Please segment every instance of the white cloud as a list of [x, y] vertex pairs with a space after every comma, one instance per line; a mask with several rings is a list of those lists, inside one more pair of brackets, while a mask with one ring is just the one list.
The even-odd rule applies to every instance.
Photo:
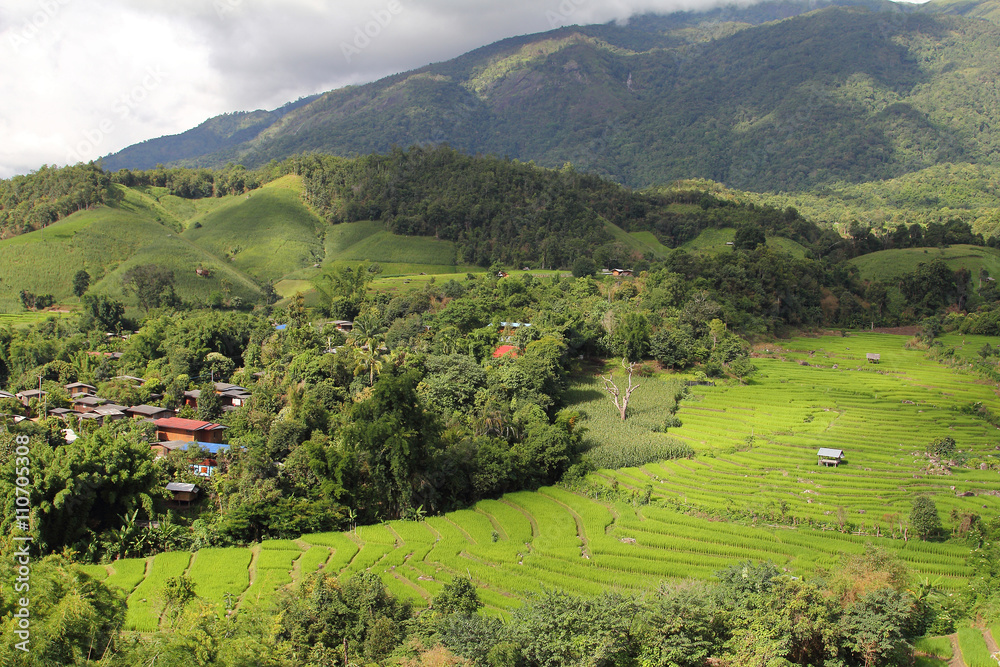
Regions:
[[299, 97], [448, 59], [506, 37], [549, 30], [554, 25], [600, 23], [652, 11], [666, 12], [718, 4], [717, 0], [454, 0], [55, 0], [22, 0], [0, 11], [0, 178], [41, 166], [93, 159], [149, 138], [184, 131], [219, 113], [275, 107]]

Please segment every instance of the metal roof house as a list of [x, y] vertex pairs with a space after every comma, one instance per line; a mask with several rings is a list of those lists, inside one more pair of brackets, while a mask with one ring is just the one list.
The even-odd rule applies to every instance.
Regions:
[[844, 451], [839, 449], [825, 448], [820, 448], [818, 451], [818, 465], [822, 464], [823, 465], [828, 466], [832, 465], [836, 467], [844, 460]]

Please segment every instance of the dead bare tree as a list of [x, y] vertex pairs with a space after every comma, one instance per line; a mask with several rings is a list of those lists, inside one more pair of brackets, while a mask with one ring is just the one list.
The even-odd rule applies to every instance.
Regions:
[[633, 384], [633, 375], [638, 363], [630, 363], [623, 356], [621, 365], [628, 373], [628, 385], [623, 394], [621, 389], [613, 382], [613, 371], [609, 373], [608, 378], [602, 375], [601, 378], [604, 382], [604, 388], [608, 391], [612, 398], [614, 404], [618, 410], [622, 421], [626, 420], [626, 413], [628, 404], [631, 396], [634, 391], [639, 388], [640, 384]]

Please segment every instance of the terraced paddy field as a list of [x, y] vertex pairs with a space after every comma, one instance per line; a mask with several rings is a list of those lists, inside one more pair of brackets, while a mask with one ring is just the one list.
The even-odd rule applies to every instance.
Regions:
[[[1000, 431], [983, 420], [959, 411], [978, 402], [990, 407], [998, 403], [994, 385], [942, 366], [920, 352], [903, 349], [906, 337], [877, 334], [860, 335], [793, 340], [762, 351], [764, 357], [753, 360], [761, 370], [753, 384], [698, 387], [677, 413], [684, 425], [669, 434], [691, 445], [699, 455], [694, 460], [674, 461], [605, 473], [600, 476], [634, 489], [652, 483], [655, 495], [680, 505], [723, 515], [737, 508], [748, 514], [793, 516], [807, 524], [840, 530], [842, 523], [876, 534], [899, 532], [899, 519], [908, 516], [913, 496], [932, 496], [947, 527], [951, 510], [987, 513], [1000, 510], [1000, 475], [996, 471], [954, 467], [934, 475], [923, 450], [935, 438], [953, 436], [958, 447], [988, 467], [999, 461]], [[845, 450], [846, 463], [837, 467], [819, 466], [816, 451], [821, 447]], [[879, 353], [880, 364], [868, 364], [867, 352]]]
[[[590, 496], [557, 487], [516, 493], [421, 522], [392, 522], [359, 528], [355, 533], [325, 533], [266, 543], [247, 549], [218, 549], [115, 563], [91, 570], [129, 594], [129, 626], [140, 631], [156, 626], [163, 580], [182, 570], [193, 578], [199, 595], [218, 604], [239, 609], [268, 604], [282, 587], [320, 569], [344, 577], [363, 570], [376, 571], [392, 592], [424, 607], [454, 575], [473, 577], [490, 614], [504, 615], [530, 593], [549, 587], [590, 594], [606, 590], [639, 591], [656, 587], [661, 581], [688, 578], [711, 579], [717, 570], [744, 559], [770, 561], [791, 574], [809, 577], [873, 542], [897, 554], [918, 576], [940, 577], [941, 586], [955, 591], [966, 585], [968, 548], [957, 544], [898, 539], [913, 497], [924, 494], [932, 496], [947, 527], [951, 508], [986, 513], [1000, 509], [998, 472], [955, 468], [950, 475], [928, 474], [923, 449], [934, 438], [951, 434], [961, 448], [986, 457], [997, 455], [1000, 431], [956, 409], [975, 401], [997, 402], [993, 386], [930, 361], [920, 352], [903, 349], [904, 337], [871, 334], [783, 341], [755, 360], [761, 371], [753, 384], [697, 387], [677, 412], [684, 424], [670, 433], [694, 446], [696, 457], [592, 474]], [[847, 464], [828, 468], [816, 465], [816, 451], [820, 446], [846, 449]], [[640, 498], [649, 487], [651, 503], [628, 502], [630, 489]], [[865, 352], [881, 353], [879, 366], [865, 363]], [[715, 517], [738, 513], [742, 521], [715, 521]]]

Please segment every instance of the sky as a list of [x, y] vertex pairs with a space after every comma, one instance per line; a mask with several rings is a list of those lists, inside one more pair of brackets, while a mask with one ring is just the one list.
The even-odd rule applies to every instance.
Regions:
[[183, 132], [220, 113], [275, 108], [300, 97], [378, 78], [451, 58], [506, 37], [549, 30], [560, 26], [625, 20], [633, 14], [707, 8], [721, 0], [7, 0], [0, 8], [0, 179], [46, 166], [90, 161], [146, 139]]

